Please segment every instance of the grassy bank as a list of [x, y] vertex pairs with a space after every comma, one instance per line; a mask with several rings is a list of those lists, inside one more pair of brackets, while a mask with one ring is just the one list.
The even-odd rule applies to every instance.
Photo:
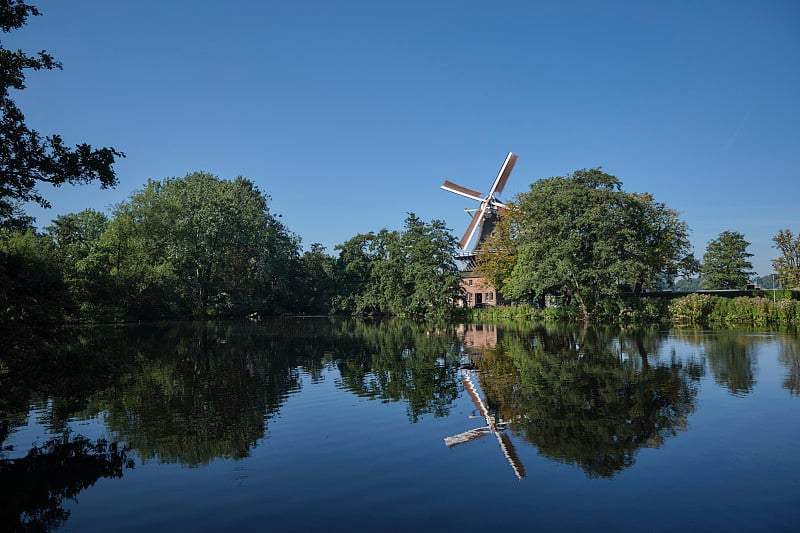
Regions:
[[742, 297], [728, 298], [705, 294], [692, 294], [672, 300], [669, 304], [669, 317], [672, 321], [680, 323], [702, 323], [747, 324], [765, 325], [772, 324], [797, 325], [800, 321], [800, 302], [791, 291], [781, 291], [780, 299], [777, 294], [775, 299], [768, 297]]
[[[778, 291], [774, 296], [770, 291], [769, 296], [748, 296], [693, 293], [685, 296], [678, 296], [674, 293], [647, 297], [628, 297], [599, 306], [593, 320], [603, 323], [640, 324], [657, 322], [770, 325], [775, 324], [800, 325], [800, 291]], [[467, 318], [477, 322], [483, 321], [494, 322], [498, 321], [557, 320], [577, 321], [581, 319], [577, 308], [570, 306], [552, 307], [540, 309], [530, 305], [471, 309]]]

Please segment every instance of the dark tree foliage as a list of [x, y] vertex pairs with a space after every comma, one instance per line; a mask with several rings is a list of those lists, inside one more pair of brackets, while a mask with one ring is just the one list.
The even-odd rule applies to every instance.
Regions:
[[[36, 188], [40, 182], [58, 186], [65, 183], [82, 184], [98, 180], [103, 188], [117, 185], [117, 179], [113, 167], [116, 157], [124, 157], [123, 153], [111, 148], [94, 149], [89, 144], [81, 143], [72, 148], [68, 147], [58, 134], [44, 136], [26, 125], [24, 115], [11, 98], [10, 90], [25, 90], [25, 71], [61, 69], [61, 64], [45, 51], [38, 52], [34, 57], [20, 50], [10, 50], [0, 45], [0, 210], [5, 210], [10, 200], [32, 201], [49, 208], [49, 204]], [[29, 16], [41, 15], [37, 8], [18, 0], [0, 0], [0, 29], [6, 33], [25, 25]]]

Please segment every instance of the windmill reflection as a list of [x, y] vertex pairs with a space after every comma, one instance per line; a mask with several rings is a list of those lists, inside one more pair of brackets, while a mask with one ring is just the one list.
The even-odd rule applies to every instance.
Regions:
[[[495, 436], [502, 451], [517, 478], [522, 480], [526, 475], [524, 467], [511, 440], [506, 433], [509, 423], [497, 415], [497, 410], [489, 399], [485, 400], [479, 383], [480, 373], [473, 370], [471, 361], [467, 359], [466, 363], [462, 369], [461, 384], [471, 399], [481, 417], [485, 420], [486, 424], [481, 427], [471, 429], [457, 435], [451, 436], [444, 439], [446, 445], [451, 448], [491, 434]], [[479, 356], [483, 349], [496, 347], [498, 340], [498, 329], [495, 325], [461, 324], [458, 331], [466, 357]]]
[[467, 443], [492, 433], [496, 438], [501, 450], [518, 479], [522, 479], [526, 477], [525, 469], [512, 442], [505, 431], [508, 427], [508, 423], [502, 419], [498, 419], [496, 411], [489, 409], [483, 399], [476, 383], [477, 375], [474, 371], [465, 369], [461, 379], [462, 384], [486, 423], [483, 427], [475, 428], [459, 434], [444, 439], [446, 445], [451, 448], [460, 444]]

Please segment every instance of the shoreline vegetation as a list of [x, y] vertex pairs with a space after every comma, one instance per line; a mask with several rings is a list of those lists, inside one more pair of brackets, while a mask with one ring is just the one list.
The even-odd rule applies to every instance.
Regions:
[[[768, 290], [764, 291], [735, 291], [730, 296], [702, 293], [660, 293], [626, 298], [606, 307], [594, 322], [598, 323], [628, 325], [639, 325], [662, 322], [677, 325], [691, 324], [768, 326], [775, 325], [797, 326], [800, 322], [800, 290]], [[473, 309], [469, 311], [469, 319], [474, 322], [485, 321], [492, 322], [515, 321], [559, 321], [582, 322], [580, 311], [576, 306], [555, 306], [542, 308], [529, 304]]]

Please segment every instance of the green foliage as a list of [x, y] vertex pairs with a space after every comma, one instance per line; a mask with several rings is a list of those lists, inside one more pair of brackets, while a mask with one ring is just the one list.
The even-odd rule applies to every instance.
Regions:
[[454, 259], [457, 243], [442, 221], [435, 220], [427, 224], [412, 213], [407, 217], [404, 232], [391, 232], [385, 229], [377, 233], [359, 234], [336, 248], [340, 253], [337, 263], [337, 269], [341, 291], [336, 299], [336, 309], [355, 314], [389, 314], [408, 317], [441, 317], [452, 316], [455, 311], [453, 303], [460, 290], [460, 274]]
[[56, 321], [65, 319], [70, 310], [70, 300], [52, 241], [29, 230], [22, 232], [14, 232], [0, 236], [0, 323], [18, 323]]
[[575, 171], [571, 176], [544, 179], [532, 184], [528, 192], [519, 196], [511, 211], [513, 229], [510, 233], [515, 252], [516, 261], [505, 289], [507, 296], [515, 299], [528, 300], [550, 294], [561, 296], [565, 305], [576, 302], [583, 319], [606, 313], [609, 305], [613, 307], [625, 290], [640, 291], [680, 272], [690, 272], [697, 266], [689, 252], [688, 229], [675, 212], [646, 194], [629, 194], [621, 190], [621, 182], [616, 178], [597, 169]]
[[85, 322], [112, 322], [121, 320], [124, 316], [121, 308], [113, 304], [117, 290], [111, 278], [108, 262], [103, 260], [100, 240], [110, 223], [106, 215], [92, 209], [87, 209], [80, 212], [58, 216], [45, 230], [54, 243], [57, 258], [75, 309], [74, 315], [70, 319]]
[[789, 229], [782, 229], [773, 239], [775, 246], [782, 255], [771, 262], [777, 273], [778, 278], [783, 287], [796, 288], [800, 288], [800, 233], [795, 237]]
[[706, 289], [744, 289], [748, 283], [749, 277], [753, 274], [750, 270], [753, 266], [747, 259], [753, 255], [745, 251], [749, 245], [740, 232], [723, 231], [718, 237], [709, 243], [703, 258], [701, 288]]
[[256, 311], [275, 312], [286, 307], [291, 291], [290, 282], [293, 270], [298, 260], [298, 242], [269, 211], [266, 197], [249, 181], [243, 178], [227, 181], [209, 174], [196, 172], [183, 177], [149, 182], [144, 189], [133, 194], [131, 200], [115, 207], [114, 218], [102, 240], [101, 246], [116, 286], [121, 289], [121, 306], [136, 316], [153, 317], [176, 315], [211, 316], [245, 314]]
[[311, 250], [304, 253], [300, 258], [295, 281], [292, 283], [298, 307], [294, 309], [305, 313], [320, 314], [326, 314], [333, 311], [337, 292], [336, 265], [336, 258], [326, 253], [324, 247], [317, 243], [311, 244]]
[[762, 296], [756, 297], [750, 297], [742, 296], [730, 298], [706, 294], [693, 294], [672, 300], [669, 305], [669, 312], [672, 319], [677, 322], [697, 323], [754, 324], [762, 325], [775, 324], [797, 324], [800, 317], [800, 301], [794, 300], [792, 291], [787, 291], [781, 295], [785, 299], [777, 299], [778, 293], [773, 297], [772, 290]]
[[[36, 202], [45, 207], [50, 205], [36, 189], [38, 181], [57, 186], [66, 183], [76, 184], [97, 181], [104, 187], [116, 185], [117, 180], [113, 167], [114, 160], [125, 155], [113, 148], [94, 149], [88, 144], [79, 144], [71, 150], [58, 135], [54, 134], [43, 138], [38, 132], [29, 128], [25, 123], [25, 116], [10, 97], [10, 90], [25, 90], [25, 71], [30, 70], [43, 70], [60, 69], [62, 65], [44, 50], [31, 57], [20, 50], [9, 50], [0, 45], [0, 211], [6, 210], [13, 200]], [[29, 16], [37, 16], [41, 13], [35, 8], [19, 0], [0, 1], [0, 28], [4, 33], [24, 26]]]
[[686, 278], [675, 281], [673, 285], [673, 290], [677, 292], [694, 292], [700, 289], [700, 283], [701, 281], [699, 277], [694, 277], [692, 278]]

